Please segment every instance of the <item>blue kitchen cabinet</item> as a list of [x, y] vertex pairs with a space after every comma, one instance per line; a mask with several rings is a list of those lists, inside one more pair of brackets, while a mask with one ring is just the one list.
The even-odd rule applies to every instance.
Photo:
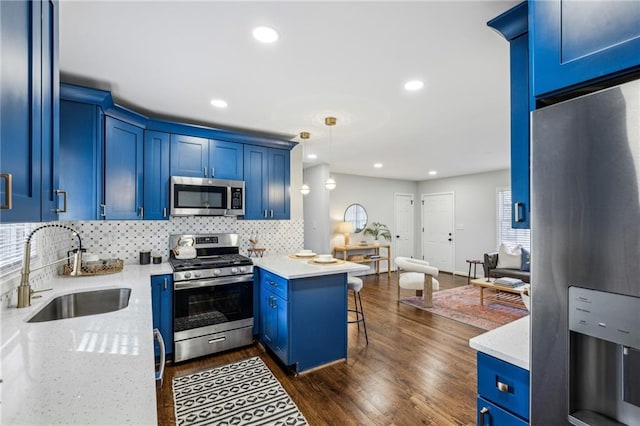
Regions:
[[0, 51], [0, 87], [2, 92], [0, 110], [0, 204], [0, 222], [37, 222], [43, 220], [55, 220], [57, 207], [57, 169], [58, 59], [57, 29], [58, 5], [53, 1], [2, 1], [0, 5], [0, 33], [2, 44]]
[[[159, 329], [164, 341], [167, 356], [173, 355], [174, 338], [173, 337], [173, 282], [172, 275], [155, 275], [151, 277], [152, 303], [153, 327]], [[159, 349], [157, 345], [155, 347], [155, 355], [159, 357]]]
[[144, 135], [144, 186], [143, 190], [144, 196], [144, 220], [169, 220], [170, 154], [170, 139], [169, 134], [161, 132], [145, 130]]
[[243, 148], [242, 144], [235, 143], [184, 135], [174, 134], [171, 138], [171, 175], [178, 176], [203, 177], [241, 180], [243, 175]]
[[533, 92], [536, 97], [542, 98], [583, 86], [591, 85], [600, 81], [640, 70], [640, 1], [590, 1], [548, 0], [548, 1], [530, 1]]
[[511, 185], [512, 207], [512, 227], [530, 229], [530, 140], [529, 136], [530, 122], [530, 110], [534, 104], [530, 95], [529, 62], [529, 45], [527, 3], [524, 2], [488, 22], [487, 25], [495, 29], [510, 42], [510, 67], [511, 139], [510, 143], [511, 151]]
[[245, 191], [245, 219], [290, 219], [290, 152], [287, 150], [250, 145], [244, 145], [244, 179], [246, 184]]
[[98, 106], [84, 103], [62, 100], [60, 104], [60, 164], [65, 165], [60, 170], [60, 185], [67, 193], [67, 211], [59, 214], [60, 220], [95, 220], [100, 218], [103, 195], [102, 174], [102, 159], [104, 115]]
[[286, 365], [299, 372], [342, 359], [347, 358], [347, 303], [346, 286], [347, 274], [337, 274], [305, 278], [287, 279], [261, 268], [256, 268], [260, 291], [260, 341]]
[[121, 220], [141, 219], [143, 215], [143, 129], [123, 121], [107, 116], [105, 120], [104, 159], [104, 211], [106, 219]]
[[483, 353], [477, 352], [477, 388], [478, 392], [477, 407], [477, 415], [478, 425], [493, 425], [497, 426], [508, 425], [528, 425], [530, 402], [529, 403], [530, 390], [529, 371]]

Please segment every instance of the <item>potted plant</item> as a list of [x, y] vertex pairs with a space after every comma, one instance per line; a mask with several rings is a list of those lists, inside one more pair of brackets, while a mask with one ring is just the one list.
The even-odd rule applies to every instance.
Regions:
[[371, 235], [374, 239], [374, 244], [379, 244], [379, 237], [381, 237], [388, 241], [391, 239], [391, 234], [389, 228], [384, 224], [377, 222], [373, 222], [371, 225], [364, 229], [363, 234], [366, 235]]

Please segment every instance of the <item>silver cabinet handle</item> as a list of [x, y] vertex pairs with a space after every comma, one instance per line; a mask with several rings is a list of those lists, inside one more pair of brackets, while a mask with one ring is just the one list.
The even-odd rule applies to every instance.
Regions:
[[165, 208], [167, 207], [163, 208], [163, 217], [165, 217], [166, 219], [167, 215], [167, 208]]
[[67, 211], [67, 192], [59, 189], [57, 189], [53, 192], [57, 195], [63, 194], [63, 208], [61, 209], [57, 208], [55, 209], [55, 213], [66, 213]]
[[156, 376], [156, 381], [160, 381], [161, 387], [162, 385], [163, 377], [165, 365], [166, 352], [165, 348], [165, 344], [162, 336], [159, 330], [157, 328], [153, 330], [153, 336], [157, 339], [160, 349], [160, 370]]
[[226, 340], [226, 337], [223, 336], [223, 337], [213, 339], [209, 340], [208, 339], [208, 344], [212, 344], [222, 342]]
[[213, 166], [211, 169], [211, 177], [214, 178], [215, 176], [215, 169]]
[[207, 168], [205, 167], [203, 167], [203, 171], [204, 177], [207, 177]]
[[106, 204], [100, 204], [101, 208], [101, 211], [100, 216], [102, 217], [106, 217]]
[[267, 218], [267, 209], [265, 209], [264, 212], [264, 218]]
[[483, 407], [480, 411], [480, 424], [481, 426], [485, 426], [486, 422], [485, 420], [485, 416], [489, 413], [489, 409], [487, 407]]
[[140, 217], [144, 217], [144, 207], [139, 207], [139, 215]]
[[164, 285], [164, 290], [167, 290], [168, 284], [168, 282], [167, 278], [165, 278], [163, 279]]
[[273, 218], [274, 216], [274, 212], [272, 208], [270, 211], [270, 218]]
[[517, 202], [515, 203], [514, 204], [514, 216], [515, 222], [522, 222], [523, 220], [520, 215], [520, 206], [524, 205], [523, 204], [522, 202]]
[[497, 385], [497, 389], [501, 392], [509, 393], [510, 391], [509, 386], [506, 384], [498, 381], [496, 387]]
[[5, 190], [6, 204], [0, 205], [0, 210], [4, 209], [11, 210], [12, 208], [12, 174], [8, 173], [0, 173], [0, 178], [5, 179]]

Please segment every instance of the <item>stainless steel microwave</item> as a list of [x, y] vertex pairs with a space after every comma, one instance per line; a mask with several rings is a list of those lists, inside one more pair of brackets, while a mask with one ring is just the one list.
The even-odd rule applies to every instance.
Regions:
[[244, 216], [245, 196], [245, 182], [243, 181], [174, 176], [172, 176], [170, 198], [172, 216]]

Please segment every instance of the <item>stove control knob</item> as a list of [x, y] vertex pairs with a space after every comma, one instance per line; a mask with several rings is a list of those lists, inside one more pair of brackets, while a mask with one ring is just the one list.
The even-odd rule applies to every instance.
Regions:
[[246, 267], [242, 266], [239, 269], [239, 270], [241, 273], [245, 273], [247, 269]]
[[201, 272], [194, 272], [194, 277], [196, 278], [200, 278], [202, 276]]
[[185, 272], [184, 275], [184, 277], [188, 279], [189, 278], [191, 277], [191, 272]]
[[238, 268], [234, 267], [232, 268], [231, 269], [231, 273], [233, 274], [237, 274], [238, 272]]
[[215, 276], [220, 275], [221, 272], [220, 269], [214, 269], [213, 271], [213, 275]]

